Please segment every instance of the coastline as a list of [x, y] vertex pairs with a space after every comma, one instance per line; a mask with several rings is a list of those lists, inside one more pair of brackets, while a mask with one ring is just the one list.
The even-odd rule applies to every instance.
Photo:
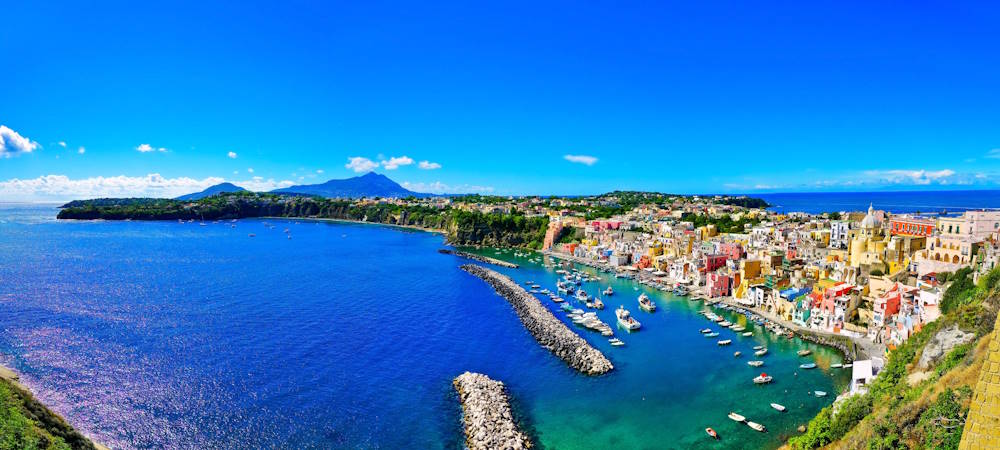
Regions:
[[254, 218], [257, 219], [292, 221], [303, 220], [310, 221], [333, 222], [339, 222], [351, 224], [358, 224], [391, 227], [420, 231], [438, 234], [445, 234], [445, 230], [421, 227], [413, 225], [402, 225], [346, 219], [327, 218], [315, 217], [292, 217], [270, 216], [263, 216]]
[[28, 416], [38, 426], [51, 434], [62, 438], [73, 449], [84, 449], [109, 450], [109, 448], [82, 433], [74, 427], [62, 416], [37, 399], [29, 387], [20, 382], [20, 377], [15, 370], [0, 364], [0, 382], [10, 386], [25, 408]]

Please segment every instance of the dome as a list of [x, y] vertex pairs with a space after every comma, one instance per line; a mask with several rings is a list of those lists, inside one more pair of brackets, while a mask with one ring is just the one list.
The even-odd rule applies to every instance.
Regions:
[[867, 214], [861, 222], [861, 227], [864, 229], [873, 229], [879, 227], [881, 224], [880, 220], [875, 217], [874, 211], [873, 204], [870, 204]]

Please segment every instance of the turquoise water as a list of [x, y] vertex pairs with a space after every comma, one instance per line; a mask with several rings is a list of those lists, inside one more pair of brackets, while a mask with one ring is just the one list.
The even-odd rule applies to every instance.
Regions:
[[[593, 295], [611, 284], [617, 292], [599, 316], [613, 324], [613, 308], [623, 301], [644, 326], [638, 333], [616, 332], [628, 345], [614, 349], [599, 334], [578, 331], [613, 360], [617, 370], [603, 377], [582, 377], [539, 346], [521, 325], [510, 306], [481, 281], [458, 269], [465, 260], [436, 252], [443, 244], [439, 235], [387, 227], [324, 222], [250, 220], [230, 223], [56, 222], [54, 207], [0, 205], [0, 361], [18, 370], [40, 398], [96, 439], [119, 448], [460, 448], [463, 438], [451, 379], [466, 370], [482, 372], [507, 383], [524, 427], [546, 448], [775, 448], [846, 386], [849, 371], [828, 368], [840, 355], [815, 345], [764, 334], [751, 325], [752, 339], [722, 329], [718, 339], [705, 339], [698, 330], [712, 325], [698, 313], [702, 304], [647, 290], [660, 307], [653, 315], [636, 308], [637, 289], [628, 281], [611, 279], [583, 285]], [[553, 290], [557, 273], [505, 251], [498, 256], [523, 264], [521, 269], [497, 269], [520, 281], [533, 280]], [[750, 368], [734, 351], [750, 354], [758, 343], [771, 349], [763, 369]], [[731, 409], [767, 426], [769, 433], [759, 433], [725, 418]], [[756, 387], [750, 380], [762, 370], [776, 377], [772, 385]], [[711, 425], [723, 436], [719, 442], [709, 440], [702, 430]], [[799, 363], [817, 361], [818, 369], [802, 372]], [[810, 347], [815, 354], [800, 359], [795, 350]], [[783, 414], [768, 407], [772, 401], [790, 408]], [[808, 395], [816, 389], [832, 393], [824, 399]], [[715, 345], [723, 337], [735, 340], [728, 348]]]

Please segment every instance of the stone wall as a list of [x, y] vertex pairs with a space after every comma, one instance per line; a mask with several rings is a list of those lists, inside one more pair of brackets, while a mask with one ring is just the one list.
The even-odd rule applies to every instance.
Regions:
[[1000, 319], [998, 319], [990, 336], [989, 351], [980, 373], [978, 382], [975, 388], [959, 448], [963, 450], [996, 449], [1000, 448]]

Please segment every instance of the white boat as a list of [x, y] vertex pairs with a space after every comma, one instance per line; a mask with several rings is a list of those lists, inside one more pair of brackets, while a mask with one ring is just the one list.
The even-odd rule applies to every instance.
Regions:
[[843, 368], [851, 368], [853, 367], [853, 363], [847, 363], [849, 364], [845, 364], [844, 363]]
[[700, 332], [703, 334], [707, 334], [712, 332], [712, 330], [708, 328], [700, 330]]
[[611, 338], [610, 340], [609, 338], [609, 343], [613, 346], [623, 346], [624, 344], [624, 342], [617, 338]]
[[640, 328], [641, 324], [632, 317], [629, 311], [624, 308], [624, 306], [620, 306], [616, 311], [616, 315], [618, 324], [622, 326], [631, 331], [637, 330]]
[[723, 327], [728, 327], [732, 325], [733, 324], [729, 322], [724, 320], [720, 322], [719, 321], [719, 325]]
[[734, 357], [740, 357], [742, 353], [740, 351], [736, 351], [735, 353], [734, 351]]
[[817, 397], [824, 397], [828, 394], [826, 392], [822, 391], [815, 391], [814, 394]]
[[643, 293], [639, 296], [638, 301], [640, 308], [649, 312], [654, 312], [657, 308], [655, 303], [652, 302], [650, 298]]
[[745, 327], [737, 325], [731, 327], [731, 330], [735, 332], [743, 332], [745, 329]]
[[841, 363], [836, 363], [831, 365], [831, 368], [842, 368], [843, 366], [843, 364]]
[[802, 369], [811, 369], [816, 368], [816, 364], [814, 363], [808, 363], [804, 364], [801, 364], [800, 367]]
[[595, 299], [593, 303], [593, 306], [597, 309], [603, 310], [605, 306], [605, 304], [599, 299]]
[[578, 290], [575, 296], [577, 300], [582, 301], [587, 301], [589, 297], [586, 292], [582, 290]]
[[765, 363], [762, 361], [758, 360], [754, 360], [752, 361], [748, 361], [747, 365], [754, 367], [759, 367], [763, 365]]
[[811, 350], [807, 350], [805, 349], [797, 352], [798, 355], [801, 356], [807, 356], [812, 353]]
[[767, 354], [768, 352], [769, 351], [765, 348], [755, 352], [755, 355], [758, 356], [763, 356]]
[[775, 403], [771, 403], [770, 406], [776, 410], [783, 412], [786, 410], [786, 407], [782, 405]]
[[761, 373], [761, 374], [753, 379], [754, 384], [765, 384], [770, 383], [773, 379], [774, 378], [770, 376], [765, 373]]
[[742, 336], [747, 337], [749, 337], [753, 335], [753, 333], [748, 331], [743, 333], [742, 332]]
[[713, 332], [703, 335], [708, 338], [713, 338], [719, 336], [719, 333], [717, 332]]
[[729, 345], [731, 342], [731, 340], [727, 339], [725, 340], [721, 340], [716, 343], [721, 346]]
[[614, 294], [614, 291], [611, 286], [608, 286], [607, 289], [604, 290], [603, 293], [606, 296], [610, 296]]
[[754, 422], [750, 421], [752, 422], [747, 422], [747, 425], [751, 428], [757, 431], [761, 432], [765, 432], [766, 428], [762, 425], [758, 423]]
[[759, 346], [754, 346], [753, 349], [756, 350], [761, 350], [765, 348], [761, 345], [757, 345]]
[[730, 412], [728, 415], [729, 418], [735, 421], [739, 422], [743, 422], [747, 419], [745, 417], [741, 415], [734, 412]]

